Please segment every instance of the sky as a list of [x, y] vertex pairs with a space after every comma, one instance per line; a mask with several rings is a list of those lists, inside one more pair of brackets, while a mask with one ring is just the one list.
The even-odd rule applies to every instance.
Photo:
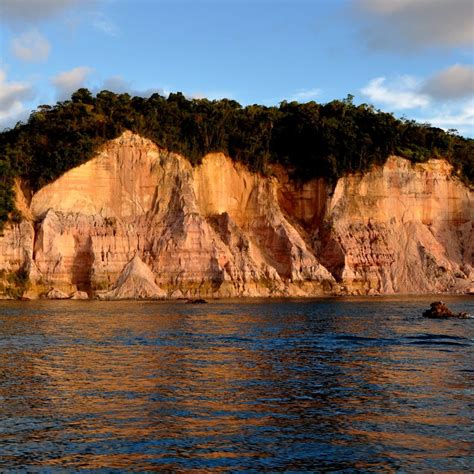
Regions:
[[0, 0], [0, 129], [13, 126], [38, 106], [68, 99], [73, 91], [85, 86], [95, 93], [104, 89], [144, 96], [180, 91], [188, 97], [216, 99], [227, 97], [245, 104], [278, 105], [282, 100], [305, 102], [312, 100], [323, 103], [353, 95], [355, 104], [366, 103], [395, 115], [446, 129], [456, 129], [461, 135], [474, 137], [474, 0]]

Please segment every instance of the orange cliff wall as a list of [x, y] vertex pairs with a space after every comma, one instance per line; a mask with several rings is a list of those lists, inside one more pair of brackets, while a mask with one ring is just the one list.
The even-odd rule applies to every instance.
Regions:
[[445, 160], [431, 160], [422, 164], [413, 164], [402, 158], [390, 157], [383, 167], [376, 168], [363, 176], [350, 176], [340, 179], [329, 202], [325, 218], [329, 227], [321, 253], [323, 262], [346, 287], [348, 291], [374, 291], [382, 293], [418, 293], [467, 291], [472, 285], [473, 224], [472, 191], [451, 175], [452, 168]]
[[[194, 168], [182, 157], [158, 148], [154, 143], [126, 131], [122, 136], [106, 144], [92, 160], [70, 171], [35, 194], [25, 213], [33, 221], [7, 226], [0, 240], [0, 268], [9, 273], [22, 266], [30, 273], [31, 286], [28, 296], [33, 297], [52, 286], [68, 293], [78, 289], [90, 293], [110, 290], [129, 261], [137, 255], [152, 272], [142, 272], [169, 297], [194, 296], [306, 296], [326, 294], [418, 293], [468, 291], [472, 284], [472, 192], [451, 175], [451, 167], [443, 160], [434, 160], [416, 166], [401, 158], [391, 157], [384, 167], [375, 168], [364, 175], [350, 175], [339, 180], [333, 192], [321, 178], [301, 185], [290, 180], [284, 169], [276, 166], [270, 179], [253, 173], [219, 153], [207, 155], [200, 166]], [[128, 281], [127, 294], [133, 294], [133, 284]]]

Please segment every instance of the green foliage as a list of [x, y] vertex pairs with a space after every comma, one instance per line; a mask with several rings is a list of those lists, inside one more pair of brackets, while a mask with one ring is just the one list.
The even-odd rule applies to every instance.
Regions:
[[14, 211], [13, 186], [13, 178], [14, 172], [12, 168], [6, 158], [0, 155], [0, 231], [3, 227], [4, 223], [8, 220], [10, 212]]
[[259, 173], [267, 174], [271, 163], [279, 163], [289, 168], [295, 179], [306, 180], [316, 177], [324, 177], [333, 182], [346, 173], [361, 172], [376, 164], [383, 164], [390, 154], [397, 154], [418, 163], [434, 156], [449, 159], [466, 183], [474, 184], [473, 141], [425, 124], [396, 119], [393, 115], [379, 111], [366, 104], [354, 106], [351, 94], [345, 100], [336, 100], [326, 104], [282, 102], [279, 108], [254, 105], [244, 107], [232, 100], [187, 99], [180, 93], [173, 93], [166, 98], [158, 94], [145, 98], [103, 91], [94, 96], [86, 89], [79, 89], [67, 100], [53, 106], [43, 105], [31, 114], [27, 122], [0, 133], [0, 228], [7, 219], [12, 217], [14, 208], [12, 187], [14, 178], [19, 177], [34, 191], [55, 179], [68, 170], [90, 159], [101, 144], [120, 135], [124, 130], [128, 129], [150, 139], [162, 147], [185, 156], [196, 165], [206, 153], [221, 151]]
[[28, 289], [29, 285], [28, 273], [25, 269], [21, 268], [15, 272], [8, 273], [4, 271], [0, 271], [0, 293], [3, 293], [9, 297], [15, 299], [20, 299]]

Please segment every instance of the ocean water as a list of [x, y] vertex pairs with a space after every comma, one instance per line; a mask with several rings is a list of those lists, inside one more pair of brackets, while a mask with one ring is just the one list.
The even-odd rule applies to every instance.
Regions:
[[[129, 470], [214, 471], [242, 470], [293, 471], [377, 471], [472, 472], [474, 468], [473, 436], [474, 416], [474, 320], [428, 320], [420, 316], [434, 298], [395, 298], [252, 301], [213, 301], [206, 305], [158, 302], [118, 302], [78, 301], [0, 302], [0, 470], [101, 470], [109, 472]], [[474, 313], [473, 297], [443, 298], [453, 310]]]

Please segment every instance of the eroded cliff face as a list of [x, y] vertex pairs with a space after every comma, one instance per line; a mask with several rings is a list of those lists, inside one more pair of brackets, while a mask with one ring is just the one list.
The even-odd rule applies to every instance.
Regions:
[[393, 293], [418, 293], [467, 291], [472, 284], [473, 272], [472, 264], [473, 244], [472, 193], [458, 180], [451, 176], [451, 167], [445, 160], [431, 160], [426, 163], [413, 165], [407, 160], [391, 156], [383, 168], [378, 168], [362, 176], [348, 176], [338, 181], [333, 195], [329, 201], [326, 216], [328, 230], [324, 238], [320, 256], [327, 267], [344, 286], [346, 291]]
[[133, 297], [133, 286], [137, 285], [136, 297], [310, 296], [324, 294], [465, 291], [472, 285], [472, 193], [455, 178], [446, 162], [438, 160], [415, 166], [400, 158], [390, 158], [385, 166], [361, 176], [349, 176], [339, 180], [333, 193], [322, 179], [300, 185], [290, 180], [284, 169], [276, 167], [272, 179], [258, 176], [221, 154], [207, 154], [200, 166], [194, 168], [184, 158], [160, 149], [151, 142], [126, 131], [122, 136], [104, 146], [94, 159], [70, 171], [34, 195], [29, 205], [21, 203], [24, 222], [7, 226], [0, 240], [0, 268], [6, 276], [21, 269], [29, 275], [30, 285], [26, 296], [33, 297], [54, 288], [69, 294], [77, 290], [112, 297]]

